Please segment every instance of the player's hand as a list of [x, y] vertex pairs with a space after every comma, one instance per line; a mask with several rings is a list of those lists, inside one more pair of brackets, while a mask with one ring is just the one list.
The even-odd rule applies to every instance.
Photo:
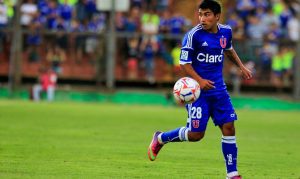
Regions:
[[243, 78], [248, 80], [252, 78], [252, 74], [251, 70], [250, 70], [247, 68], [243, 66], [243, 67], [240, 68]]
[[200, 81], [199, 82], [200, 88], [203, 90], [209, 90], [215, 88], [214, 83], [214, 82], [209, 80], [203, 79]]

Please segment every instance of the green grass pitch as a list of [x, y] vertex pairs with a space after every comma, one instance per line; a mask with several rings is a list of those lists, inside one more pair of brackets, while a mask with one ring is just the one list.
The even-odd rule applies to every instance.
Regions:
[[[94, 103], [67, 103], [63, 102], [51, 103], [39, 103], [20, 101], [14, 101], [0, 100], [0, 178], [146, 178], [182, 178], [225, 179], [225, 168], [220, 145], [221, 135], [219, 130], [210, 120], [205, 138], [201, 142], [193, 143], [174, 143], [168, 144], [163, 148], [156, 161], [150, 162], [147, 157], [147, 148], [155, 130], [168, 130], [185, 125], [186, 119], [186, 110], [182, 107], [147, 106], [129, 105], [120, 105], [105, 103], [98, 104]], [[236, 124], [239, 153], [238, 163], [240, 173], [247, 179], [300, 179], [300, 111], [286, 111], [236, 110], [239, 118]]]

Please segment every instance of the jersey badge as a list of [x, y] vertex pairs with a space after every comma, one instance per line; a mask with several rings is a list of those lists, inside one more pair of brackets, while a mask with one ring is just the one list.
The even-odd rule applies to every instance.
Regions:
[[199, 128], [199, 125], [200, 121], [198, 120], [192, 120], [193, 129], [194, 128]]
[[227, 40], [223, 35], [220, 39], [220, 44], [222, 48], [226, 48], [227, 42]]

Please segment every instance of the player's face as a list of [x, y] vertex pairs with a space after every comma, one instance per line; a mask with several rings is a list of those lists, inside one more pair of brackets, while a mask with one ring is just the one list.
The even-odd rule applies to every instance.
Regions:
[[199, 9], [199, 18], [200, 24], [202, 24], [203, 29], [211, 32], [215, 32], [216, 29], [217, 31], [217, 23], [219, 19], [220, 15], [218, 14], [215, 15], [210, 9]]

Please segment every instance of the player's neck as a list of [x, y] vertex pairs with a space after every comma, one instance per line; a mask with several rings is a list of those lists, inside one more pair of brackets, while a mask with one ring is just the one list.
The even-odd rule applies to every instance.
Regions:
[[213, 28], [207, 29], [207, 32], [212, 33], [217, 33], [219, 29], [218, 30], [218, 25], [217, 24], [213, 26], [211, 27]]

